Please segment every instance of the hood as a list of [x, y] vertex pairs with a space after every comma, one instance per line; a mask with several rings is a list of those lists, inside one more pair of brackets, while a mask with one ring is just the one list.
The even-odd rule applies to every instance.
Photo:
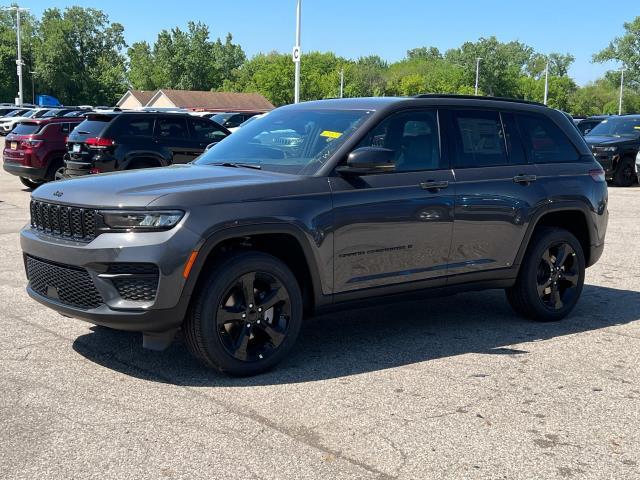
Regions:
[[627, 137], [619, 137], [608, 135], [586, 135], [584, 138], [588, 145], [592, 146], [593, 145], [605, 146], [608, 145], [616, 145], [636, 142], [637, 140]]
[[259, 196], [259, 186], [268, 186], [270, 190], [278, 192], [272, 185], [297, 181], [304, 177], [251, 169], [190, 164], [92, 175], [44, 184], [32, 193], [33, 198], [54, 203], [83, 206], [120, 208], [145, 207], [161, 197], [175, 197], [167, 203], [180, 204], [187, 201], [188, 193], [197, 194], [196, 198], [205, 198], [208, 204], [224, 201], [240, 201]]

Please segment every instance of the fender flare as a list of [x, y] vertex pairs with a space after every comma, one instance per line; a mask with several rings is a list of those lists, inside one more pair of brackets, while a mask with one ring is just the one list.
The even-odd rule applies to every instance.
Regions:
[[217, 245], [226, 240], [261, 234], [288, 234], [295, 238], [301, 248], [306, 261], [311, 280], [313, 302], [315, 306], [323, 305], [329, 302], [331, 297], [323, 294], [320, 274], [310, 245], [304, 234], [299, 228], [287, 223], [262, 223], [228, 227], [214, 232], [206, 237], [196, 248], [198, 253], [183, 290], [183, 295], [192, 295], [209, 255]]

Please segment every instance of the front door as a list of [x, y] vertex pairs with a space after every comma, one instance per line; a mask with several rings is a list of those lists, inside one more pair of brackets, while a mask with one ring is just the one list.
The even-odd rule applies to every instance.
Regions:
[[388, 148], [395, 152], [394, 162], [395, 168], [389, 172], [352, 177], [337, 176], [330, 179], [334, 205], [334, 293], [436, 278], [432, 285], [444, 284], [449, 254], [453, 222], [454, 180], [446, 153], [441, 150], [437, 110], [412, 110], [391, 115], [371, 131], [358, 147], [371, 146]]

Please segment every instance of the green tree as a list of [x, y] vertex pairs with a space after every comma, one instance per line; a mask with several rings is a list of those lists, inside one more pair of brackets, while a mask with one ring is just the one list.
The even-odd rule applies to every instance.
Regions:
[[113, 104], [126, 88], [125, 79], [125, 58], [122, 52], [126, 45], [121, 24], [109, 22], [108, 16], [101, 11], [93, 8], [69, 7], [63, 12], [56, 8], [44, 10], [40, 27], [40, 45], [35, 56], [36, 69], [42, 88], [59, 97], [66, 104], [90, 103], [99, 104], [104, 103]]
[[145, 41], [133, 43], [128, 50], [129, 65], [128, 78], [131, 85], [135, 88], [143, 90], [154, 90], [158, 88], [156, 70], [150, 45]]
[[519, 80], [534, 53], [531, 47], [516, 41], [505, 43], [499, 42], [494, 36], [487, 38], [481, 38], [476, 42], [465, 42], [460, 48], [448, 50], [445, 54], [445, 59], [463, 69], [466, 85], [473, 86], [475, 82], [476, 58], [481, 57], [479, 85], [481, 91], [489, 95], [498, 96], [514, 97], [518, 94], [519, 86]]
[[[18, 92], [18, 84], [16, 67], [17, 51], [16, 14], [12, 11], [0, 11], [0, 99], [13, 101]], [[38, 24], [34, 16], [26, 12], [21, 12], [22, 57], [25, 64], [22, 70], [23, 76], [24, 102], [32, 101], [32, 76], [30, 72], [35, 70], [34, 65], [34, 53], [38, 48], [40, 40], [37, 36]]]
[[625, 77], [628, 81], [628, 85], [634, 88], [640, 88], [640, 15], [630, 22], [624, 23], [624, 27], [625, 33], [620, 37], [615, 38], [606, 48], [593, 56], [593, 60], [600, 63], [613, 60], [622, 63], [627, 70]]

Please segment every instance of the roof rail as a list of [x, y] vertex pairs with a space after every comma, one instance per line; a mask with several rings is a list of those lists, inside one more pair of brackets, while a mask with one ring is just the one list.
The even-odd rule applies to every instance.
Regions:
[[434, 94], [420, 94], [413, 97], [416, 98], [443, 98], [462, 99], [466, 99], [494, 101], [500, 101], [517, 103], [534, 105], [541, 106], [547, 106], [543, 104], [543, 103], [513, 98], [503, 97], [481, 96], [469, 95], [447, 94]]

